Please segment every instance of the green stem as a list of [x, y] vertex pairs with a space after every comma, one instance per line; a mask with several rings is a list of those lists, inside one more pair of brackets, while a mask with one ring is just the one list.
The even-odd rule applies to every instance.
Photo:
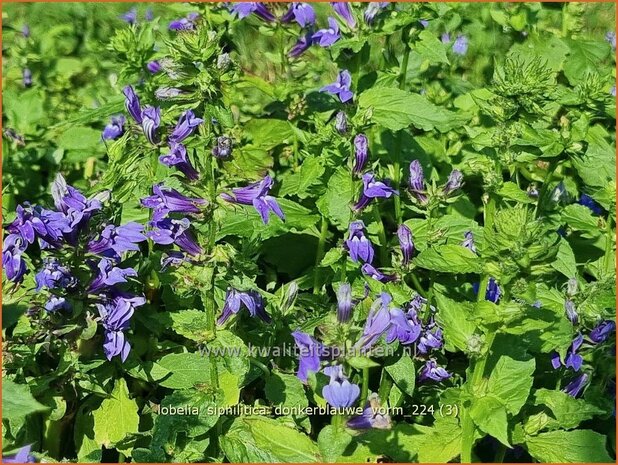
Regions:
[[410, 276], [413, 284], [415, 288], [422, 297], [427, 297], [427, 293], [425, 291], [422, 287], [418, 279], [414, 273], [410, 273]]
[[269, 368], [264, 364], [258, 360], [253, 357], [249, 357], [250, 364], [252, 364], [258, 368], [264, 373], [266, 377], [269, 377], [271, 373], [270, 372]]
[[390, 392], [392, 388], [393, 382], [389, 375], [383, 370], [379, 388], [378, 391], [378, 395], [382, 403], [386, 403], [388, 399]]
[[118, 464], [119, 463], [124, 463], [126, 461], [126, 457], [123, 452], [119, 452]]
[[335, 430], [341, 430], [343, 426], [344, 422], [344, 416], [339, 414], [336, 414], [332, 416], [331, 420], [331, 424]]
[[378, 229], [378, 234], [380, 242], [380, 260], [382, 266], [390, 266], [390, 264], [387, 247], [387, 241], [384, 227], [378, 206], [376, 205], [373, 209], [374, 217], [377, 223]]
[[322, 259], [324, 255], [325, 244], [328, 231], [328, 223], [326, 218], [322, 217], [321, 222], [320, 238], [317, 247], [315, 264], [314, 273], [314, 284], [313, 293], [317, 295], [321, 287], [320, 278], [320, 270], [319, 266]]
[[369, 373], [369, 368], [363, 368], [362, 373], [363, 374], [362, 379], [361, 390], [360, 399], [362, 405], [366, 402], [368, 395]]

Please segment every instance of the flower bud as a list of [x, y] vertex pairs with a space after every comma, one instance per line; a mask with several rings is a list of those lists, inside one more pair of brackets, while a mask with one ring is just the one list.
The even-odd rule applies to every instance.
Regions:
[[367, 162], [368, 158], [368, 142], [366, 136], [363, 134], [359, 134], [354, 138], [355, 155], [353, 172], [356, 174], [360, 174], [364, 168]]
[[339, 323], [345, 323], [349, 321], [351, 316], [352, 307], [352, 303], [351, 286], [349, 283], [344, 283], [339, 286], [337, 293], [337, 300], [338, 304], [337, 315], [337, 319]]
[[228, 159], [232, 152], [232, 139], [226, 136], [221, 136], [217, 138], [217, 142], [216, 146], [212, 150], [212, 155], [220, 159]]
[[343, 111], [339, 111], [336, 116], [335, 119], [335, 127], [337, 131], [341, 134], [345, 134], [348, 130], [347, 118], [345, 113]]

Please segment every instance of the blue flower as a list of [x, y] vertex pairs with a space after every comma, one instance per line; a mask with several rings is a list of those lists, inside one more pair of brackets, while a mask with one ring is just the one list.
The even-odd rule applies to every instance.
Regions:
[[423, 367], [419, 376], [419, 382], [430, 380], [440, 382], [453, 376], [443, 368], [437, 365], [436, 359], [431, 359], [426, 361]]
[[216, 144], [213, 148], [211, 154], [217, 158], [221, 159], [225, 159], [229, 158], [232, 153], [232, 139], [227, 136], [219, 136], [216, 140]]
[[365, 405], [361, 415], [353, 417], [346, 423], [349, 428], [362, 430], [375, 428], [376, 429], [391, 429], [391, 419], [389, 415], [384, 413], [382, 408], [380, 408], [380, 399], [376, 393], [372, 393]]
[[466, 54], [468, 49], [468, 38], [464, 35], [458, 35], [453, 44], [452, 49], [455, 54], [462, 56]]
[[162, 67], [159, 61], [155, 60], [148, 62], [146, 66], [147, 69], [150, 73], [155, 74], [161, 71]]
[[16, 463], [18, 464], [23, 463], [36, 463], [35, 457], [31, 453], [31, 445], [27, 445], [22, 447], [13, 455], [6, 456], [2, 457], [2, 463]]
[[607, 320], [601, 322], [590, 332], [589, 337], [592, 342], [596, 344], [601, 343], [607, 340], [611, 334], [615, 331], [616, 327], [615, 321]]
[[325, 86], [320, 89], [321, 92], [325, 92], [334, 95], [338, 96], [341, 102], [345, 103], [349, 101], [353, 98], [353, 93], [350, 89], [352, 81], [351, 75], [348, 70], [344, 70], [339, 72], [337, 80], [333, 83]]
[[102, 258], [98, 265], [98, 274], [91, 283], [88, 288], [89, 293], [94, 294], [105, 288], [121, 283], [127, 283], [127, 277], [137, 277], [137, 272], [132, 268], [124, 268], [116, 267], [112, 261], [106, 258]]
[[417, 313], [414, 308], [411, 308], [406, 312], [398, 308], [390, 309], [390, 317], [391, 323], [387, 333], [386, 342], [391, 343], [397, 340], [404, 345], [408, 345], [417, 341], [421, 333], [422, 326], [418, 318]]
[[578, 322], [578, 315], [575, 304], [572, 300], [568, 299], [567, 299], [564, 304], [565, 313], [570, 322], [575, 326]]
[[69, 223], [69, 235], [74, 234], [78, 228], [84, 227], [94, 214], [102, 209], [102, 201], [109, 197], [109, 192], [105, 191], [89, 199], [84, 196], [79, 190], [67, 184], [63, 176], [59, 173], [56, 177], [52, 185], [51, 191], [56, 209], [64, 214]]
[[58, 296], [52, 295], [48, 300], [44, 306], [46, 311], [52, 313], [62, 310], [70, 311], [71, 307], [64, 297], [60, 297]]
[[590, 196], [586, 194], [582, 194], [579, 199], [578, 203], [590, 209], [594, 215], [601, 215], [603, 212], [603, 208]]
[[386, 293], [381, 293], [379, 297], [372, 305], [361, 337], [355, 346], [364, 350], [371, 348], [379, 339], [384, 334], [388, 331], [391, 323], [391, 314], [389, 308], [392, 299], [390, 295]]
[[159, 137], [157, 133], [157, 130], [160, 125], [161, 119], [160, 115], [161, 109], [158, 107], [146, 106], [142, 111], [141, 117], [142, 119], [142, 127], [145, 135], [147, 139], [151, 144], [156, 145], [159, 143]]
[[299, 368], [296, 376], [303, 382], [307, 382], [309, 373], [319, 371], [321, 358], [325, 355], [325, 350], [324, 346], [311, 336], [296, 329], [292, 334], [299, 352]]
[[462, 173], [458, 170], [453, 170], [450, 174], [445, 185], [443, 189], [443, 193], [446, 197], [455, 191], [459, 189], [462, 185], [463, 181], [463, 177]]
[[367, 7], [364, 13], [364, 19], [367, 24], [372, 24], [376, 17], [380, 12], [384, 8], [389, 5], [389, 2], [370, 2]]
[[112, 116], [110, 123], [106, 125], [102, 133], [102, 138], [108, 140], [113, 140], [117, 139], [124, 134], [124, 130], [125, 118], [123, 115], [118, 115], [116, 116]]
[[353, 172], [356, 174], [360, 174], [363, 170], [368, 160], [368, 142], [367, 137], [363, 134], [357, 134], [354, 139], [354, 146], [355, 150], [354, 155], [354, 163]]
[[190, 225], [190, 220], [186, 218], [179, 219], [165, 218], [159, 215], [150, 222], [151, 230], [146, 233], [148, 237], [155, 243], [161, 245], [168, 245], [175, 244], [187, 253], [194, 256], [201, 254], [203, 250], [189, 231]]
[[199, 14], [194, 12], [195, 13], [190, 13], [184, 18], [170, 22], [168, 26], [169, 30], [178, 31], [190, 31], [194, 30], [197, 24], [197, 20], [200, 18]]
[[96, 304], [99, 312], [104, 329], [104, 341], [103, 345], [104, 353], [109, 361], [115, 356], [120, 356], [122, 362], [126, 361], [131, 348], [130, 344], [126, 338], [124, 331], [129, 330], [130, 320], [136, 307], [143, 305], [146, 301], [143, 297], [118, 294], [100, 304]]
[[374, 255], [374, 250], [372, 245], [365, 235], [364, 232], [365, 224], [360, 220], [352, 222], [349, 226], [349, 237], [345, 241], [345, 246], [349, 252], [350, 257], [354, 262], [363, 261], [361, 262], [372, 263]]
[[225, 193], [220, 195], [226, 202], [248, 205], [253, 205], [256, 210], [260, 215], [264, 224], [267, 224], [269, 220], [269, 212], [271, 211], [277, 215], [281, 220], [285, 220], [284, 214], [275, 198], [268, 194], [273, 185], [272, 178], [267, 175], [263, 180], [249, 185], [242, 188], [233, 188], [231, 194]]
[[159, 161], [163, 164], [169, 167], [175, 167], [183, 173], [189, 181], [193, 181], [199, 179], [199, 174], [189, 160], [186, 148], [183, 144], [177, 143], [172, 143], [170, 146], [170, 152], [159, 157]]
[[477, 252], [472, 231], [468, 231], [464, 233], [464, 239], [461, 244], [464, 247], [468, 249], [474, 253], [478, 253]]
[[123, 90], [125, 97], [125, 107], [130, 116], [134, 119], [137, 124], [142, 124], [142, 112], [139, 99], [132, 86], [126, 86]]
[[133, 25], [137, 23], [137, 8], [131, 8], [130, 10], [120, 16], [120, 20], [121, 19], [126, 22], [130, 25]]
[[5, 236], [3, 245], [2, 258], [2, 263], [8, 279], [9, 280], [16, 283], [21, 282], [27, 270], [26, 263], [22, 256], [27, 247], [27, 243], [20, 234], [13, 234], [15, 233]]
[[288, 57], [292, 58], [296, 58], [298, 57], [311, 46], [313, 42], [311, 30], [303, 34], [302, 32], [294, 46], [290, 49], [288, 53]]
[[335, 43], [340, 37], [340, 31], [337, 22], [334, 18], [330, 17], [328, 19], [329, 28], [321, 29], [312, 35], [312, 40], [322, 47], [328, 47]]
[[422, 166], [418, 160], [415, 160], [410, 163], [409, 170], [410, 175], [409, 178], [409, 188], [411, 192], [417, 200], [421, 203], [427, 203], [426, 189], [423, 169]]
[[389, 198], [394, 195], [399, 195], [399, 192], [382, 181], [376, 181], [374, 173], [366, 173], [362, 176], [363, 184], [363, 189], [360, 197], [357, 203], [352, 207], [356, 211], [364, 209], [369, 204], [372, 199], [379, 198]]
[[57, 212], [45, 209], [39, 206], [30, 207], [27, 203], [25, 207], [18, 205], [16, 209], [16, 218], [7, 228], [8, 232], [14, 234], [20, 234], [27, 243], [32, 244], [37, 237], [43, 242], [42, 247], [48, 247], [49, 245], [58, 246], [63, 238], [63, 234], [73, 232], [68, 218], [61, 212]]
[[356, 21], [352, 12], [349, 2], [342, 1], [340, 2], [331, 2], [333, 9], [347, 24], [350, 28], [354, 28], [356, 24]]
[[377, 269], [369, 263], [365, 263], [361, 268], [362, 273], [378, 281], [383, 282], [395, 281], [398, 278], [394, 275], [386, 274]]
[[158, 218], [164, 217], [167, 213], [171, 212], [187, 214], [196, 213], [200, 213], [200, 206], [206, 203], [205, 199], [195, 198], [190, 198], [185, 196], [176, 190], [165, 186], [161, 183], [153, 185], [153, 195], [141, 199], [141, 204], [145, 207], [150, 208], [155, 210], [156, 216]]
[[252, 317], [257, 316], [267, 323], [271, 322], [270, 316], [266, 313], [264, 301], [261, 295], [256, 291], [252, 290], [243, 292], [230, 288], [227, 291], [223, 310], [221, 315], [217, 321], [217, 325], [222, 325], [233, 315], [239, 312], [243, 303]]
[[348, 283], [342, 283], [337, 290], [337, 319], [339, 323], [345, 323], [349, 321], [351, 316], [352, 306], [353, 308], [352, 300], [351, 285]]
[[292, 2], [288, 10], [281, 19], [282, 22], [289, 22], [293, 19], [303, 28], [309, 25], [314, 25], [316, 18], [315, 12], [312, 6], [308, 3], [296, 2]]
[[397, 233], [402, 254], [402, 263], [405, 267], [409, 264], [412, 255], [414, 251], [414, 243], [413, 239], [412, 232], [405, 224], [401, 224], [398, 228]]
[[175, 143], [180, 143], [192, 134], [196, 129], [199, 125], [203, 123], [203, 119], [196, 117], [192, 110], [185, 110], [180, 117], [174, 130], [170, 136], [168, 141]]
[[44, 287], [49, 289], [60, 288], [67, 288], [72, 287], [76, 284], [76, 280], [71, 274], [68, 268], [61, 265], [58, 259], [54, 258], [46, 258], [44, 261], [44, 267], [35, 275], [36, 291], [40, 291]]
[[128, 251], [139, 251], [138, 243], [146, 240], [146, 236], [143, 234], [144, 226], [133, 221], [121, 226], [109, 225], [104, 228], [97, 239], [89, 242], [88, 247], [89, 252], [115, 258], [119, 258], [124, 253]]
[[277, 19], [275, 17], [262, 2], [234, 2], [231, 7], [231, 11], [233, 15], [237, 15], [240, 20], [254, 13], [263, 19], [267, 21], [274, 21]]
[[324, 373], [331, 378], [328, 385], [324, 386], [322, 390], [322, 396], [333, 408], [348, 408], [352, 406], [360, 395], [360, 389], [358, 385], [350, 383], [343, 373], [343, 369], [341, 365], [334, 365], [323, 368]]
[[[498, 303], [502, 293], [501, 289], [494, 278], [490, 276], [486, 289], [485, 296], [485, 300], [489, 301], [496, 304]], [[473, 289], [476, 294], [478, 294], [480, 286], [478, 282], [473, 284]]]
[[422, 334], [419, 339], [417, 345], [417, 350], [420, 354], [424, 355], [428, 354], [431, 350], [437, 350], [441, 348], [443, 344], [442, 331], [432, 320], [424, 329]]
[[[566, 368], [570, 368], [575, 371], [579, 371], [583, 364], [583, 360], [582, 356], [577, 353], [583, 342], [583, 336], [579, 333], [572, 342], [568, 350], [564, 361], [564, 365]], [[557, 369], [563, 364], [558, 353], [554, 352], [551, 358], [551, 363], [554, 369]]]
[[583, 373], [582, 374], [573, 379], [562, 391], [566, 393], [573, 397], [578, 397], [583, 389], [585, 388], [588, 383], [589, 374]]

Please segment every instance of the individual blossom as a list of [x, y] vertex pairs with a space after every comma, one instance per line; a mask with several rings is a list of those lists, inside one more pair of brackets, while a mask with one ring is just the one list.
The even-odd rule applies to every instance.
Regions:
[[391, 324], [390, 304], [392, 300], [391, 296], [386, 293], [381, 293], [378, 299], [372, 305], [360, 339], [354, 347], [360, 348], [364, 351], [370, 349], [379, 339], [383, 335], [387, 332]]
[[63, 297], [52, 295], [47, 301], [44, 306], [46, 311], [52, 313], [59, 311], [65, 310], [66, 311], [70, 311], [71, 307], [68, 301]]
[[144, 207], [153, 209], [158, 213], [159, 217], [165, 216], [167, 213], [171, 212], [187, 214], [192, 213], [198, 213], [201, 211], [199, 206], [206, 203], [205, 199], [195, 198], [190, 198], [185, 196], [176, 190], [165, 186], [161, 183], [153, 185], [153, 195], [141, 199], [141, 203]]
[[18, 205], [16, 209], [16, 219], [7, 227], [8, 233], [20, 234], [27, 243], [32, 244], [38, 236], [46, 245], [52, 244], [58, 246], [63, 238], [63, 233], [71, 233], [71, 228], [68, 220], [63, 213], [45, 209], [39, 206], [31, 206], [26, 204], [25, 206]]
[[199, 13], [194, 12], [189, 14], [184, 18], [183, 18], [170, 22], [168, 27], [170, 31], [171, 30], [179, 32], [180, 31], [191, 31], [195, 30], [196, 25], [199, 18]]
[[427, 202], [426, 190], [424, 174], [422, 166], [418, 160], [413, 160], [410, 165], [409, 168], [410, 177], [409, 175], [409, 188], [411, 192], [417, 200], [423, 204]]
[[374, 22], [375, 18], [380, 12], [384, 8], [389, 5], [389, 2], [369, 2], [367, 7], [364, 13], [364, 19], [367, 24], [371, 24]]
[[31, 453], [31, 445], [26, 445], [17, 450], [17, 452], [13, 455], [9, 455], [2, 457], [2, 463], [14, 463], [18, 464], [25, 463], [36, 463], [36, 459]]
[[354, 211], [359, 211], [365, 208], [369, 204], [372, 199], [379, 198], [389, 198], [394, 195], [399, 195], [398, 191], [394, 189], [382, 181], [376, 181], [374, 173], [366, 173], [362, 176], [363, 184], [363, 189], [360, 197], [358, 201], [353, 207]]
[[137, 22], [137, 8], [131, 8], [130, 10], [120, 16], [120, 20], [121, 19], [126, 22], [130, 25], [135, 25]]
[[582, 391], [586, 386], [588, 382], [589, 375], [585, 373], [582, 373], [571, 381], [562, 391], [573, 397], [578, 397]]
[[271, 211], [282, 220], [286, 219], [276, 199], [268, 194], [273, 185], [273, 181], [271, 177], [267, 175], [262, 181], [256, 182], [242, 188], [233, 188], [231, 194], [225, 193], [220, 195], [226, 202], [235, 203], [246, 205], [253, 205], [256, 210], [260, 215], [264, 224], [267, 224], [269, 220], [269, 212]]
[[106, 258], [102, 258], [97, 265], [98, 270], [98, 274], [90, 284], [87, 291], [92, 294], [96, 293], [105, 288], [121, 283], [127, 283], [127, 277], [137, 277], [137, 272], [132, 268], [122, 268], [115, 266], [114, 262]]
[[22, 74], [22, 82], [25, 88], [26, 87], [31, 87], [33, 83], [31, 70], [28, 68], [24, 68]]
[[8, 280], [17, 283], [21, 282], [27, 270], [26, 263], [22, 256], [27, 247], [27, 243], [21, 235], [13, 233], [5, 236], [3, 245], [2, 256], [2, 265], [6, 273]]
[[405, 267], [409, 264], [412, 255], [414, 251], [414, 244], [413, 240], [412, 231], [405, 224], [401, 224], [398, 228], [397, 233], [402, 254], [402, 263]]
[[154, 13], [152, 8], [147, 8], [144, 16], [146, 21], [150, 22], [151, 21], [154, 19]]
[[593, 214], [597, 215], [601, 215], [603, 212], [603, 208], [590, 196], [586, 194], [582, 194], [578, 201], [579, 204], [584, 206], [591, 210]]
[[163, 68], [158, 60], [154, 60], [147, 63], [146, 67], [149, 72], [153, 74], [159, 73]]
[[175, 244], [185, 252], [193, 256], [200, 255], [203, 251], [189, 230], [190, 226], [190, 221], [186, 218], [179, 219], [163, 218], [159, 216], [150, 223], [152, 229], [145, 234], [155, 243], [161, 245], [168, 245]]
[[58, 259], [54, 258], [46, 258], [42, 269], [35, 275], [36, 291], [39, 291], [43, 288], [53, 289], [56, 288], [69, 288], [74, 286], [76, 282], [75, 278], [71, 274], [68, 268], [61, 265]]
[[605, 40], [611, 45], [612, 49], [616, 50], [616, 33], [613, 31], [608, 31], [605, 36]]
[[429, 25], [429, 20], [427, 20], [421, 19], [420, 21], [419, 19], [419, 23], [423, 26], [422, 27], [426, 29]]
[[320, 368], [320, 362], [325, 353], [325, 349], [324, 346], [311, 336], [298, 330], [291, 332], [299, 352], [299, 366], [297, 376], [302, 382], [306, 383], [311, 372], [316, 373]]
[[414, 344], [420, 336], [422, 328], [415, 309], [410, 307], [407, 312], [405, 312], [398, 308], [392, 308], [390, 311], [390, 319], [391, 323], [386, 338], [386, 342], [391, 343], [397, 340], [404, 345]]
[[578, 322], [578, 315], [575, 304], [572, 300], [568, 299], [567, 299], [564, 304], [565, 313], [570, 322], [575, 326]]
[[368, 160], [368, 142], [367, 137], [363, 134], [357, 134], [354, 139], [354, 161], [353, 172], [356, 174], [361, 174]]
[[126, 86], [123, 90], [125, 97], [125, 107], [127, 111], [137, 124], [142, 124], [142, 112], [139, 99], [132, 86]]
[[360, 220], [352, 222], [349, 226], [349, 237], [345, 241], [345, 246], [349, 252], [351, 259], [355, 262], [359, 262], [372, 263], [374, 255], [374, 250], [372, 245], [368, 238], [365, 236], [364, 232], [365, 224]]
[[419, 378], [419, 382], [430, 380], [440, 382], [451, 377], [452, 375], [446, 371], [443, 367], [439, 367], [435, 359], [431, 359], [426, 361], [420, 373]]
[[447, 196], [460, 188], [461, 188], [463, 180], [463, 174], [458, 170], [453, 170], [450, 174], [444, 187], [443, 190], [444, 195]]
[[443, 33], [441, 36], [441, 41], [443, 44], [447, 44], [451, 42], [451, 38], [449, 33]]
[[[490, 277], [488, 281], [485, 293], [485, 300], [489, 301], [493, 303], [497, 304], [502, 294], [501, 288], [500, 287], [494, 278]], [[474, 283], [473, 288], [475, 293], [478, 294], [480, 286], [479, 283]]]
[[369, 398], [364, 407], [362, 414], [351, 418], [346, 424], [349, 428], [362, 430], [369, 429], [391, 429], [391, 418], [387, 413], [383, 413], [384, 409], [380, 408], [380, 399], [376, 393], [372, 393]]
[[242, 19], [254, 13], [255, 14], [266, 21], [272, 22], [276, 20], [275, 16], [274, 16], [262, 2], [236, 2], [232, 4], [231, 9], [232, 14], [238, 16], [239, 19]]
[[308, 31], [305, 33], [301, 33], [297, 41], [288, 52], [288, 57], [292, 58], [296, 58], [303, 54], [313, 43], [312, 32]]
[[339, 72], [337, 80], [333, 83], [325, 86], [320, 89], [321, 92], [325, 92], [331, 95], [338, 96], [341, 102], [345, 103], [349, 101], [353, 98], [353, 93], [350, 89], [352, 81], [351, 75], [348, 70], [344, 70]]
[[[335, 128], [339, 134], [346, 134], [348, 130], [348, 123], [346, 114], [342, 111], [340, 111], [336, 114], [335, 119]], [[355, 141], [356, 143], [356, 138]]]
[[616, 325], [614, 321], [606, 320], [601, 322], [590, 332], [589, 337], [592, 342], [596, 344], [602, 343], [608, 339], [611, 334], [615, 331]]
[[141, 115], [142, 121], [142, 127], [145, 135], [147, 139], [151, 144], [156, 145], [159, 143], [159, 137], [157, 133], [157, 130], [160, 125], [161, 119], [160, 115], [161, 109], [158, 107], [146, 106], [143, 110]]
[[352, 407], [360, 394], [360, 389], [358, 385], [350, 383], [348, 379], [344, 376], [343, 369], [341, 365], [326, 366], [323, 371], [326, 375], [330, 377], [330, 381], [328, 385], [324, 386], [322, 390], [322, 397], [333, 407], [339, 409]]
[[127, 251], [139, 251], [138, 243], [146, 240], [146, 236], [143, 234], [144, 228], [141, 224], [134, 222], [129, 222], [122, 226], [108, 225], [102, 231], [97, 239], [89, 242], [88, 247], [89, 252], [114, 258], [118, 258]]
[[328, 47], [335, 43], [340, 37], [340, 31], [337, 22], [334, 18], [330, 17], [328, 19], [329, 28], [320, 29], [312, 35], [312, 41], [317, 42], [319, 46], [324, 47]]
[[221, 159], [227, 159], [231, 156], [232, 152], [232, 139], [227, 136], [219, 136], [216, 140], [216, 144], [213, 148], [211, 152], [214, 157]]
[[196, 117], [192, 110], [185, 110], [180, 117], [175, 128], [169, 138], [170, 142], [180, 143], [192, 134], [196, 129], [199, 125], [203, 123], [203, 119]]
[[263, 297], [256, 291], [252, 290], [243, 292], [230, 288], [227, 291], [223, 310], [221, 315], [217, 321], [217, 325], [223, 325], [232, 315], [236, 314], [240, 311], [243, 304], [247, 309], [252, 317], [258, 317], [267, 323], [272, 321], [270, 317], [266, 312]]
[[29, 38], [31, 34], [30, 28], [28, 24], [24, 24], [21, 31], [24, 38]]
[[302, 27], [310, 26], [314, 24], [316, 19], [315, 12], [313, 8], [309, 3], [297, 2], [292, 2], [287, 12], [282, 16], [281, 21], [285, 23], [290, 22], [294, 20]]
[[579, 333], [573, 340], [567, 351], [564, 362], [560, 358], [559, 354], [555, 351], [552, 355], [551, 360], [552, 368], [557, 369], [562, 365], [575, 371], [579, 371], [583, 364], [583, 357], [577, 353], [583, 342], [583, 336]]
[[183, 252], [172, 250], [163, 253], [161, 259], [161, 271], [165, 271], [170, 266], [174, 267], [178, 267], [185, 263], [190, 261]]
[[387, 282], [394, 281], [398, 278], [394, 275], [390, 274], [386, 274], [382, 272], [369, 263], [365, 263], [361, 268], [363, 274], [376, 280], [384, 283]]
[[461, 244], [464, 247], [468, 249], [474, 253], [478, 253], [477, 252], [472, 231], [468, 231], [464, 233], [464, 239]]
[[462, 56], [466, 54], [468, 49], [468, 38], [464, 35], [458, 35], [455, 40], [452, 46], [452, 49], [455, 54]]
[[96, 195], [89, 199], [82, 194], [79, 190], [67, 184], [63, 176], [59, 172], [52, 185], [51, 191], [56, 209], [64, 214], [69, 223], [69, 228], [76, 228], [84, 226], [94, 214], [102, 209], [102, 202], [109, 197], [109, 191], [104, 191]]
[[352, 294], [351, 285], [347, 282], [340, 285], [337, 290], [337, 319], [339, 323], [347, 323], [350, 319], [353, 306], [352, 299]]
[[199, 179], [199, 174], [189, 160], [186, 147], [182, 144], [173, 142], [170, 146], [170, 152], [159, 157], [159, 161], [163, 164], [169, 167], [174, 167], [181, 171], [185, 175], [188, 180], [193, 181]]
[[417, 346], [417, 350], [420, 354], [424, 355], [428, 354], [431, 350], [437, 350], [441, 348], [443, 344], [442, 330], [432, 321], [425, 327], [418, 341]]
[[144, 297], [135, 296], [129, 297], [122, 295], [118, 295], [101, 304], [97, 304], [98, 309], [104, 329], [104, 341], [103, 345], [104, 353], [109, 361], [115, 356], [120, 356], [122, 362], [126, 361], [131, 347], [124, 333], [129, 327], [131, 318], [134, 313], [136, 307], [143, 305], [145, 301]]
[[110, 123], [106, 125], [102, 133], [102, 138], [106, 140], [113, 140], [117, 139], [124, 134], [124, 130], [125, 118], [123, 115], [117, 115], [111, 117]]
[[352, 10], [349, 2], [342, 1], [340, 2], [331, 2], [333, 9], [346, 23], [350, 28], [354, 28], [356, 25], [356, 21], [352, 12]]

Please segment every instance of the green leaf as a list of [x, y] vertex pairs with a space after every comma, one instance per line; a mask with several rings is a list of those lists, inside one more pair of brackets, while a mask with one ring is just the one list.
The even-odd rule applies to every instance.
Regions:
[[250, 369], [249, 350], [243, 340], [238, 336], [227, 330], [218, 330], [216, 339], [208, 344], [211, 351], [210, 356], [216, 363], [218, 370], [229, 371], [238, 377], [239, 387], [245, 386], [247, 375]]
[[265, 385], [265, 394], [267, 399], [275, 405], [280, 405], [286, 407], [308, 407], [308, 401], [303, 383], [295, 376], [296, 375], [274, 372], [267, 379]]
[[3, 378], [2, 383], [2, 418], [11, 421], [20, 420], [33, 413], [49, 410], [48, 407], [38, 402], [32, 395], [29, 388], [23, 384], [18, 384], [7, 378]]
[[599, 228], [597, 219], [593, 216], [591, 210], [584, 206], [577, 204], [572, 204], [565, 207], [562, 213], [562, 220], [568, 223], [573, 229], [587, 231], [592, 231], [596, 232]]
[[355, 189], [352, 178], [348, 169], [344, 167], [339, 167], [328, 181], [326, 192], [320, 198], [316, 203], [317, 207], [321, 214], [328, 218], [339, 230], [347, 230], [351, 216], [351, 209], [350, 205], [352, 202]]
[[572, 164], [586, 185], [598, 188], [604, 188], [612, 181], [616, 179], [616, 167], [615, 148], [603, 139], [591, 141], [584, 156], [574, 156], [572, 159]]
[[534, 393], [535, 401], [535, 405], [545, 406], [550, 409], [556, 421], [555, 426], [562, 428], [569, 429], [577, 427], [581, 422], [591, 419], [595, 416], [607, 413], [582, 399], [575, 398], [564, 392], [545, 389], [539, 389]]
[[169, 314], [172, 320], [172, 329], [177, 333], [184, 337], [193, 341], [202, 343], [211, 340], [213, 336], [212, 331], [207, 330], [208, 324], [208, 317], [204, 311], [192, 309], [175, 312], [170, 312]]
[[437, 38], [435, 34], [427, 30], [423, 30], [419, 35], [419, 40], [416, 42], [413, 50], [417, 52], [423, 59], [428, 61], [431, 64], [435, 64], [439, 63], [450, 64], [446, 54], [446, 46]]
[[399, 388], [408, 395], [412, 397], [414, 394], [416, 375], [415, 367], [412, 358], [404, 354], [401, 358], [391, 365], [386, 365], [385, 369]]
[[441, 245], [422, 251], [413, 261], [416, 266], [435, 271], [447, 273], [481, 273], [481, 264], [478, 256], [467, 248], [459, 245], [446, 244]]
[[525, 403], [528, 397], [533, 381], [533, 375], [535, 368], [535, 360], [533, 359], [526, 361], [518, 361], [506, 356], [501, 356], [491, 373], [488, 383], [488, 392], [503, 402], [508, 412], [513, 415], [517, 414]]
[[417, 440], [415, 445], [418, 451], [418, 463], [445, 463], [449, 462], [459, 455], [461, 450], [462, 436], [462, 431], [458, 419], [454, 416], [436, 417], [433, 427], [421, 426], [415, 426], [423, 433]]
[[614, 461], [609, 455], [606, 449], [606, 444], [607, 440], [606, 436], [590, 430], [576, 430], [572, 431], [557, 431], [542, 433], [536, 436], [526, 436], [525, 445], [528, 451], [533, 458], [542, 463], [614, 463]]
[[495, 397], [490, 395], [474, 399], [470, 411], [470, 415], [478, 427], [484, 432], [492, 436], [508, 447], [510, 447], [507, 430], [508, 427], [507, 414], [505, 407], [501, 401]]
[[372, 360], [368, 357], [362, 356], [352, 356], [347, 359], [348, 364], [353, 367], [360, 370], [367, 368], [377, 367], [381, 365], [380, 364]]
[[289, 122], [285, 120], [271, 119], [261, 119], [255, 118], [246, 123], [244, 128], [252, 140], [255, 146], [269, 150], [283, 143], [289, 143], [292, 141], [294, 134], [293, 130]]
[[581, 38], [577, 38], [577, 40], [569, 40], [568, 44], [571, 51], [564, 64], [564, 73], [571, 85], [575, 85], [581, 82], [588, 73], [597, 73], [603, 60], [610, 54], [610, 45], [601, 41], [585, 40]]
[[129, 392], [126, 382], [122, 377], [116, 380], [110, 398], [104, 400], [98, 409], [93, 412], [94, 424], [94, 439], [98, 444], [108, 448], [114, 447], [129, 436], [138, 432], [139, 421], [138, 408], [136, 401], [129, 398]]
[[406, 91], [394, 88], [384, 88], [374, 87], [362, 93], [358, 101], [360, 111], [367, 110], [371, 112], [371, 120], [377, 124], [393, 131], [404, 129], [411, 125], [426, 131], [435, 129], [441, 132], [445, 132], [460, 126], [465, 122], [466, 118], [433, 104], [423, 97], [417, 94], [411, 94]]
[[215, 369], [212, 364], [209, 358], [196, 353], [175, 353], [167, 355], [160, 359], [157, 363], [164, 368], [170, 371], [171, 375], [158, 382], [161, 386], [174, 389], [179, 389], [190, 388], [197, 384], [207, 384], [211, 382], [211, 370]]
[[474, 334], [476, 330], [476, 324], [469, 320], [468, 316], [470, 311], [468, 306], [463, 302], [457, 302], [446, 297], [440, 293], [436, 293], [436, 303], [438, 310], [436, 317], [444, 333], [445, 349], [452, 352], [458, 351], [469, 352], [468, 342]]
[[321, 454], [322, 460], [327, 463], [334, 463], [341, 456], [352, 441], [352, 436], [344, 429], [337, 429], [330, 425], [326, 425], [320, 432], [317, 439], [317, 443]]
[[556, 259], [551, 265], [555, 269], [569, 279], [577, 276], [577, 269], [575, 256], [571, 247], [566, 239], [562, 238], [560, 242]]
[[86, 127], [75, 127], [66, 131], [59, 136], [56, 141], [59, 147], [69, 150], [78, 150], [91, 151], [98, 146], [101, 140], [101, 131]]
[[526, 192], [521, 189], [514, 183], [509, 181], [504, 183], [498, 192], [499, 195], [506, 199], [516, 201], [522, 203], [534, 203], [537, 201], [528, 196]]

